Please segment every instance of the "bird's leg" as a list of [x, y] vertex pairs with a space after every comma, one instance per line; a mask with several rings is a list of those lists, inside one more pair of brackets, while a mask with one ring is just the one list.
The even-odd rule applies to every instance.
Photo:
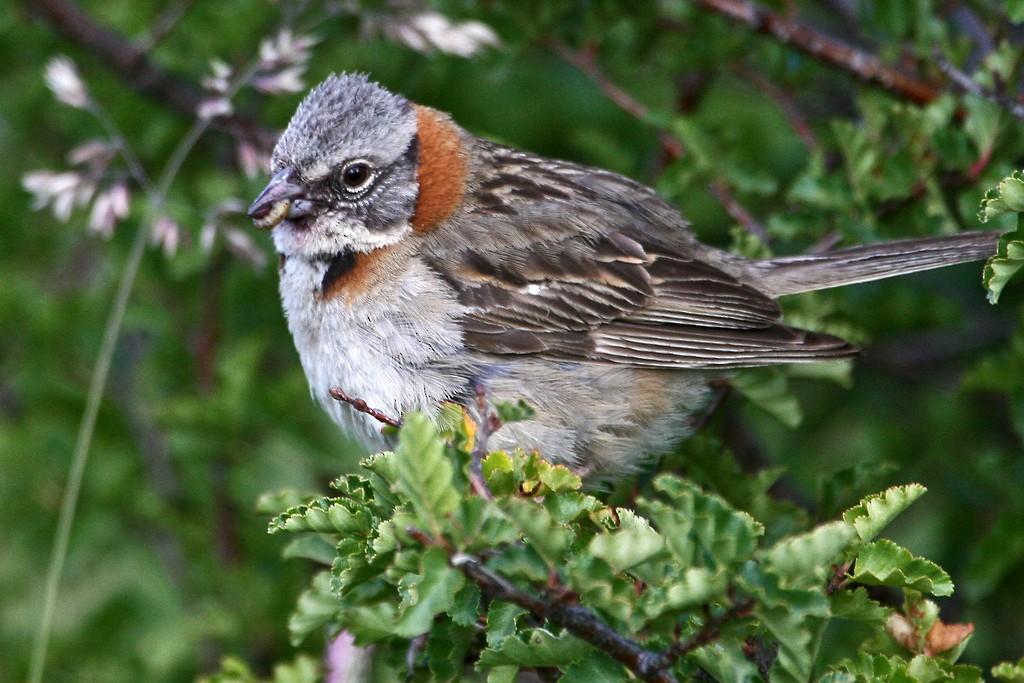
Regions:
[[392, 418], [380, 410], [368, 406], [364, 400], [350, 396], [340, 388], [334, 387], [329, 390], [329, 394], [333, 399], [347, 403], [359, 412], [364, 413], [374, 418], [380, 422], [391, 427], [399, 428], [403, 425], [401, 419]]

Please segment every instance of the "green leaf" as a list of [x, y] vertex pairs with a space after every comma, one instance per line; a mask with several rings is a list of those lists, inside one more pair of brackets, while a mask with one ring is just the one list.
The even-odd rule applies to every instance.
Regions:
[[404, 416], [398, 444], [393, 458], [398, 478], [395, 484], [396, 489], [410, 500], [420, 522], [429, 527], [435, 536], [439, 536], [444, 525], [444, 519], [454, 512], [459, 502], [458, 494], [453, 484], [453, 467], [444, 450], [444, 445], [438, 436], [436, 428], [429, 418], [419, 413], [412, 413]]
[[881, 493], [867, 496], [858, 504], [843, 514], [844, 521], [855, 529], [861, 542], [868, 542], [880, 533], [891, 521], [925, 493], [926, 488], [918, 484], [910, 484], [905, 486], [892, 487]]
[[426, 648], [427, 661], [433, 681], [450, 681], [461, 680], [464, 672], [466, 655], [472, 643], [475, 632], [471, 626], [462, 626], [445, 621], [435, 625], [430, 631]]
[[670, 498], [671, 505], [666, 505], [658, 501], [639, 500], [638, 506], [656, 525], [673, 556], [686, 567], [698, 562], [697, 548], [705, 549], [715, 566], [726, 566], [745, 559], [753, 553], [757, 545], [756, 538], [764, 534], [764, 528], [749, 515], [733, 509], [719, 497], [707, 494], [691, 483], [670, 475], [661, 475], [653, 483], [654, 489]]
[[714, 572], [704, 567], [690, 567], [678, 576], [665, 588], [658, 591], [648, 587], [652, 597], [644, 601], [645, 611], [649, 617], [654, 617], [669, 609], [676, 610], [696, 607], [725, 597], [729, 587], [729, 575], [723, 571]]
[[295, 646], [302, 642], [310, 633], [319, 630], [333, 618], [341, 607], [337, 599], [331, 592], [331, 572], [320, 572], [314, 577], [311, 588], [301, 594], [298, 600], [295, 611], [289, 619], [288, 626], [291, 641]]
[[[969, 95], [964, 98], [963, 103], [967, 113], [964, 123], [964, 131], [974, 144], [979, 156], [986, 156], [990, 154], [996, 141], [1004, 112], [1000, 105], [982, 97]], [[1009, 189], [1010, 195], [1006, 198], [1009, 203], [1022, 208], [1011, 208], [1012, 212], [1024, 210], [1024, 203], [1019, 202], [1024, 199], [1023, 187]]]
[[505, 639], [515, 634], [517, 630], [517, 619], [521, 616], [527, 614], [527, 610], [513, 603], [499, 600], [495, 600], [490, 605], [487, 612], [486, 635], [488, 647], [495, 649], [499, 648]]
[[494, 496], [505, 496], [514, 494], [517, 489], [514, 475], [515, 471], [513, 460], [509, 453], [501, 451], [493, 451], [483, 458], [481, 465], [484, 479]]
[[765, 558], [769, 566], [789, 583], [802, 584], [805, 579], [820, 581], [836, 559], [850, 546], [856, 536], [853, 527], [843, 522], [832, 522], [818, 527], [806, 533], [782, 539], [767, 551]]
[[983, 284], [988, 290], [988, 300], [993, 304], [997, 303], [1003, 289], [1011, 278], [1024, 264], [1024, 217], [1018, 216], [1017, 226], [1015, 230], [1001, 235], [997, 243], [995, 255], [989, 258], [983, 269]]
[[269, 532], [286, 531], [290, 532], [309, 531], [324, 533], [341, 533], [345, 534], [364, 533], [369, 529], [371, 522], [368, 509], [352, 509], [352, 503], [343, 499], [325, 497], [290, 509], [273, 519], [269, 526]]
[[594, 656], [594, 648], [584, 641], [565, 632], [556, 634], [545, 628], [530, 628], [504, 639], [498, 648], [484, 650], [480, 656], [478, 667], [483, 668], [513, 664], [521, 666], [540, 667], [565, 667], [586, 657]]
[[981, 203], [978, 219], [982, 222], [987, 222], [1007, 213], [1019, 213], [1024, 211], [1024, 173], [1016, 169], [1010, 176], [1005, 178], [994, 188], [987, 191]]
[[935, 564], [927, 560], [914, 557], [909, 551], [886, 539], [883, 539], [864, 545], [858, 553], [852, 580], [867, 585], [882, 585], [908, 589], [937, 596], [947, 596], [953, 594], [953, 584], [948, 574]]
[[502, 424], [506, 424], [531, 419], [536, 415], [536, 411], [524, 401], [521, 398], [517, 403], [507, 402], [500, 402], [495, 405], [494, 408]]
[[625, 571], [663, 555], [665, 548], [665, 539], [651, 527], [647, 520], [624, 508], [617, 508], [616, 512], [621, 522], [617, 530], [595, 536], [587, 548], [589, 553], [607, 562], [614, 572]]
[[852, 620], [873, 622], [879, 627], [883, 626], [889, 612], [877, 602], [871, 598], [863, 587], [857, 587], [851, 590], [845, 589], [837, 591], [829, 597], [831, 605], [831, 612], [834, 617]]
[[1024, 0], [1004, 0], [1004, 9], [1010, 22], [1015, 24], [1024, 22]]
[[[1023, 658], [1014, 663], [1008, 662], [1003, 662], [996, 665], [992, 668], [992, 676], [1000, 680], [1009, 683], [1024, 683], [1024, 658]], [[1024, 1], [1020, 4], [1024, 5]]]
[[294, 539], [286, 545], [282, 552], [282, 556], [287, 559], [298, 558], [310, 560], [326, 565], [331, 565], [336, 556], [335, 545], [327, 541], [324, 537], [319, 535], [307, 534]]
[[438, 547], [430, 547], [422, 554], [419, 574], [411, 578], [406, 588], [405, 595], [399, 609], [399, 619], [395, 625], [394, 634], [404, 637], [410, 638], [428, 631], [436, 615], [452, 608], [456, 594], [463, 586], [465, 579], [463, 574], [449, 565], [447, 555], [443, 549]]
[[629, 679], [625, 667], [612, 657], [602, 652], [596, 652], [566, 667], [562, 676], [558, 679], [560, 683], [619, 683]]
[[784, 370], [775, 367], [744, 369], [731, 380], [731, 384], [750, 401], [789, 428], [796, 428], [803, 419], [802, 410], [796, 397], [790, 392]]
[[558, 567], [563, 561], [563, 554], [573, 539], [573, 533], [562, 525], [554, 522], [545, 507], [538, 501], [531, 499], [518, 499], [510, 498], [498, 501], [500, 508], [520, 530], [526, 543], [543, 557], [551, 567]]

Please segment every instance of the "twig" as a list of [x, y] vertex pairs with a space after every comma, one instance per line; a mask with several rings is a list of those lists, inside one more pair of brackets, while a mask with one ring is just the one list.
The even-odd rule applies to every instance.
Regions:
[[484, 386], [478, 383], [475, 388], [475, 400], [477, 412], [475, 440], [471, 455], [470, 474], [470, 484], [476, 494], [487, 500], [493, 500], [493, 495], [484, 478], [482, 470], [482, 460], [487, 456], [487, 445], [491, 435], [500, 428], [502, 423], [499, 416], [487, 405]]
[[[63, 0], [33, 0], [25, 3], [26, 10], [47, 22], [57, 33], [87, 50], [121, 77], [129, 87], [139, 93], [155, 99], [190, 119], [194, 119], [199, 106], [209, 96], [197, 86], [162, 69], [153, 62], [144, 50], [124, 37], [97, 24], [74, 3]], [[256, 121], [234, 114], [226, 117], [218, 117], [210, 124], [212, 128], [225, 132], [238, 139], [254, 141], [263, 148], [271, 148], [278, 134]]]
[[901, 98], [919, 104], [929, 104], [942, 93], [939, 87], [920, 78], [906, 73], [883, 63], [875, 56], [854, 48], [803, 23], [774, 13], [749, 0], [691, 0], [699, 7], [745, 25], [757, 32], [768, 35], [777, 41], [845, 72], [864, 82], [881, 88]]
[[737, 222], [747, 232], [766, 244], [770, 242], [770, 238], [763, 224], [752, 216], [734, 195], [730, 186], [725, 180], [717, 179], [709, 183], [708, 189], [733, 220]]
[[698, 631], [685, 641], [674, 644], [658, 655], [660, 659], [657, 666], [663, 669], [673, 666], [680, 658], [718, 639], [720, 635], [720, 628], [731, 621], [748, 617], [751, 613], [754, 603], [752, 598], [747, 597], [734, 603], [718, 615], [711, 614], [710, 610], [706, 610], [704, 622]]
[[[608, 99], [625, 111], [640, 120], [649, 121], [649, 109], [618, 86], [597, 67], [592, 54], [573, 50], [562, 42], [552, 41], [550, 46], [558, 55], [571, 64], [590, 79]], [[664, 131], [658, 130], [658, 137], [664, 151], [671, 160], [679, 159], [685, 155], [685, 149], [679, 141]]]
[[456, 553], [450, 557], [450, 564], [461, 571], [472, 581], [477, 584], [489, 598], [511, 602], [530, 611], [534, 615], [568, 631], [614, 658], [627, 667], [641, 680], [659, 683], [674, 683], [677, 679], [663, 667], [661, 656], [644, 648], [613, 630], [588, 609], [580, 605], [569, 605], [547, 598], [529, 594], [521, 590], [503, 577], [491, 571], [475, 556], [464, 553]]
[[744, 68], [738, 67], [733, 70], [738, 76], [750, 82], [778, 105], [786, 117], [794, 133], [798, 136], [808, 149], [817, 149], [819, 145], [815, 133], [792, 96], [781, 87], [753, 68]]
[[374, 418], [383, 424], [398, 428], [402, 426], [401, 420], [391, 417], [379, 410], [371, 407], [362, 399], [356, 398], [349, 395], [337, 386], [329, 390], [330, 396], [336, 400], [347, 403], [359, 412], [364, 413]]
[[996, 89], [985, 88], [974, 80], [970, 75], [955, 67], [936, 49], [934, 54], [936, 62], [940, 69], [952, 82], [957, 88], [964, 92], [987, 100], [1001, 107], [1018, 119], [1024, 120], [1024, 103], [1013, 100], [1005, 91], [1005, 87], [1000, 81], [996, 80]]

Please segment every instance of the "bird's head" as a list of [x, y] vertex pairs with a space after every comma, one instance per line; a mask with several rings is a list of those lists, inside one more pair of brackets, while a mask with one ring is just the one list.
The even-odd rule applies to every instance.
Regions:
[[272, 179], [247, 212], [258, 228], [272, 229], [275, 245], [280, 254], [316, 258], [343, 252], [366, 252], [398, 242], [413, 232], [420, 194], [421, 149], [419, 127], [425, 110], [373, 83], [361, 75], [333, 75], [311, 91], [298, 108], [273, 151], [271, 163]]

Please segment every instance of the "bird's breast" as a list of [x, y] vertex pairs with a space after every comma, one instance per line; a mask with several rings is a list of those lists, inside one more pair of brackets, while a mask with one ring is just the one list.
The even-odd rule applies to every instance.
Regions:
[[[416, 258], [410, 258], [381, 284], [369, 288], [364, 280], [348, 277], [354, 270], [336, 278], [330, 272], [332, 262], [286, 259], [280, 272], [281, 296], [289, 327], [313, 396], [342, 428], [374, 446], [378, 439], [381, 425], [377, 421], [330, 397], [329, 390], [335, 387], [396, 419], [411, 409], [431, 410], [463, 391], [473, 371], [466, 366], [461, 327], [462, 308], [447, 284]], [[329, 296], [324, 296], [324, 279], [330, 280]]]

